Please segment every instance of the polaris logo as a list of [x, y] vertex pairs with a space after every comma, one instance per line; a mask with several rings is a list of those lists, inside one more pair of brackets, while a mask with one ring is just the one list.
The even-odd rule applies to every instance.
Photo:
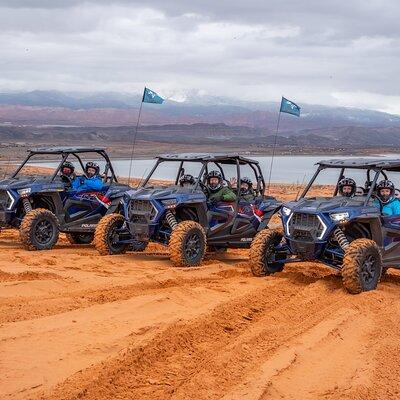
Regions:
[[84, 228], [95, 228], [96, 226], [96, 224], [82, 224], [81, 227]]
[[250, 242], [254, 239], [251, 238], [241, 238], [241, 242]]

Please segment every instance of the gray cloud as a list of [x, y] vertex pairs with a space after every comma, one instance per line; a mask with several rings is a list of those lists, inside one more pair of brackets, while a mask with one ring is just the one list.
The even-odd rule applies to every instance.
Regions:
[[400, 100], [398, 71], [400, 63], [400, 29], [396, 18], [400, 15], [400, 2], [394, 0], [383, 2], [377, 0], [337, 2], [305, 1], [254, 0], [245, 2], [237, 0], [168, 1], [156, 0], [132, 1], [95, 2], [43, 0], [0, 0], [0, 90], [14, 90], [35, 89], [139, 91], [145, 83], [168, 95], [183, 98], [187, 92], [225, 95], [253, 100], [273, 100], [284, 94], [300, 102], [369, 107], [400, 113]]

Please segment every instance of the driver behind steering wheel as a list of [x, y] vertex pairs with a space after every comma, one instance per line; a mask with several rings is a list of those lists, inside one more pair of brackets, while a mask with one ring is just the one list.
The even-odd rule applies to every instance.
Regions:
[[223, 187], [223, 179], [222, 175], [219, 171], [213, 170], [208, 173], [206, 177], [206, 184], [209, 194], [208, 199], [212, 202], [232, 202], [236, 201], [236, 195], [233, 190], [228, 187]]
[[74, 164], [68, 161], [65, 161], [62, 165], [61, 167], [60, 174], [62, 180], [71, 183], [76, 177], [75, 173], [75, 169]]
[[72, 188], [77, 191], [90, 191], [88, 190], [100, 191], [103, 187], [103, 183], [101, 178], [99, 174], [100, 173], [100, 169], [99, 165], [95, 162], [87, 162], [85, 168], [85, 175], [77, 177], [73, 180], [72, 184]]
[[188, 174], [184, 174], [179, 180], [179, 185], [182, 187], [189, 187], [195, 185], [196, 181], [193, 175]]
[[343, 178], [339, 181], [338, 186], [338, 191], [340, 195], [341, 196], [351, 198], [355, 196], [356, 192], [357, 189], [355, 180], [351, 178]]

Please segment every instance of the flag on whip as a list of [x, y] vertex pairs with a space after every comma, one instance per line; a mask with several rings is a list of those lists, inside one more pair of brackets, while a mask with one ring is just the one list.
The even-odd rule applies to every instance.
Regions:
[[300, 117], [300, 108], [298, 105], [291, 101], [283, 97], [282, 97], [280, 109], [280, 113], [282, 112], [287, 113]]
[[146, 87], [145, 86], [144, 90], [139, 110], [137, 122], [135, 131], [132, 140], [132, 149], [131, 154], [129, 171], [128, 184], [129, 184], [131, 176], [131, 172], [134, 154], [135, 145], [137, 136], [140, 119], [142, 108], [143, 103], [145, 103], [162, 104], [165, 100], [154, 91]]
[[145, 87], [142, 99], [142, 102], [148, 103], [161, 104], [163, 103], [164, 99], [155, 92]]
[[295, 103], [293, 101], [289, 100], [282, 96], [281, 101], [277, 124], [275, 137], [273, 149], [270, 166], [269, 177], [268, 181], [267, 194], [269, 194], [271, 177], [275, 153], [277, 142], [277, 138], [278, 134], [281, 115], [281, 113], [286, 113], [300, 117], [300, 112], [301, 108]]

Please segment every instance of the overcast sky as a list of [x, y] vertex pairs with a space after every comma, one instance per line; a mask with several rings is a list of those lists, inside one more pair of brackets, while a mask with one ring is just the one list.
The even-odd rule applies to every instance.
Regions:
[[375, 109], [400, 114], [400, 0], [342, 0], [332, 1], [310, 0], [174, 0], [116, 1], [0, 0], [0, 90], [54, 89], [72, 91], [109, 91], [140, 92], [145, 84], [164, 95], [183, 100], [185, 95], [203, 94], [239, 98], [247, 100], [279, 100], [282, 94], [295, 101], [318, 104], [352, 106]]

